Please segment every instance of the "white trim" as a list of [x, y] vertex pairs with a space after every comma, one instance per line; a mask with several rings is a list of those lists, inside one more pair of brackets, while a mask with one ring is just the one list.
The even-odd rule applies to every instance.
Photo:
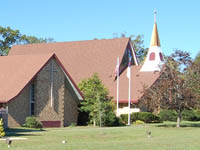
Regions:
[[120, 64], [119, 61], [119, 57], [118, 55], [117, 62], [117, 114], [118, 116], [119, 103], [119, 68]]
[[130, 119], [131, 115], [130, 117], [131, 113], [131, 107], [130, 109], [131, 105], [131, 70], [129, 65], [129, 68], [128, 68], [130, 72], [129, 73], [129, 88], [128, 101], [129, 99], [128, 104], [129, 111], [128, 116], [128, 125], [130, 125]]
[[6, 106], [6, 109], [8, 115], [8, 106]]
[[76, 94], [79, 99], [79, 100], [83, 100], [83, 98], [80, 94], [79, 92], [70, 79], [65, 72], [61, 66], [61, 68], [65, 76], [69, 82]]

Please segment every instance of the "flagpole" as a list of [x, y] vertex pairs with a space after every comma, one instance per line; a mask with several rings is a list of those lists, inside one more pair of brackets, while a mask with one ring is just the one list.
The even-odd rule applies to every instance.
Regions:
[[130, 70], [129, 75], [130, 75], [129, 78], [129, 94], [128, 101], [129, 99], [128, 104], [129, 111], [128, 116], [128, 125], [130, 125], [130, 117], [131, 113], [130, 108], [131, 110], [130, 106], [131, 102], [131, 70], [129, 65], [129, 70], [130, 68], [129, 72]]
[[118, 115], [119, 111], [118, 113], [119, 109], [119, 56], [117, 59], [117, 117]]

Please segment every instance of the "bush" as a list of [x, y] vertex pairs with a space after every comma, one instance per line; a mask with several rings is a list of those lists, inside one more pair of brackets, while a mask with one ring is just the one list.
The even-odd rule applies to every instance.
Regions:
[[131, 116], [131, 120], [133, 121], [140, 120], [146, 123], [157, 123], [161, 122], [161, 121], [160, 117], [149, 112], [139, 112], [135, 113], [132, 113]]
[[159, 115], [162, 121], [176, 121], [177, 119], [177, 112], [173, 110], [161, 110], [161, 113], [160, 111]]
[[198, 112], [199, 111], [191, 110], [184, 110], [182, 113], [182, 119], [188, 121], [199, 121], [200, 120], [200, 116]]
[[41, 129], [43, 127], [41, 122], [37, 121], [38, 120], [34, 117], [27, 117], [26, 120], [26, 124], [25, 122], [24, 127], [33, 128], [40, 128]]
[[114, 112], [112, 111], [110, 111], [108, 112], [102, 116], [102, 126], [122, 126], [126, 124], [123, 124], [122, 120], [120, 119], [122, 118], [116, 117], [116, 116]]
[[137, 125], [144, 124], [144, 122], [140, 120], [137, 120], [133, 123]]
[[[158, 123], [162, 122], [159, 116], [157, 116], [149, 112], [135, 112], [137, 113], [132, 113], [131, 116], [131, 122], [134, 122], [138, 120], [142, 121], [146, 123]], [[120, 116], [123, 122], [127, 124], [128, 116], [128, 114], [123, 114]]]
[[120, 117], [122, 121], [124, 124], [128, 124], [128, 114], [121, 114]]
[[0, 138], [5, 136], [5, 133], [3, 125], [3, 120], [4, 119], [0, 118]]

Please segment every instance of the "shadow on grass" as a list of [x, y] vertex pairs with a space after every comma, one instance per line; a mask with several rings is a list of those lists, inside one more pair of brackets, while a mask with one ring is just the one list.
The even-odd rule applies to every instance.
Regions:
[[[195, 122], [193, 123], [194, 122], [184, 123], [186, 122], [182, 123], [181, 122], [180, 127], [200, 127], [200, 122], [196, 123]], [[167, 127], [165, 128], [172, 127], [176, 127], [176, 122], [172, 122], [174, 123], [168, 123], [156, 125], [156, 127]]]
[[22, 128], [9, 128], [5, 130], [6, 132], [6, 136], [13, 136], [11, 137], [16, 136], [16, 137], [23, 136], [41, 136], [38, 134], [31, 134], [31, 132], [42, 132], [46, 130], [40, 129], [41, 130], [36, 129], [32, 129]]

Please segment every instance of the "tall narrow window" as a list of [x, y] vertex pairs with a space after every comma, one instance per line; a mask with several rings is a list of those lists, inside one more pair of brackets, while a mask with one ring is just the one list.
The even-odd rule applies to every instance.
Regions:
[[34, 108], [35, 102], [35, 84], [33, 84], [35, 83], [31, 84], [30, 93], [30, 114], [32, 117], [35, 113], [34, 109], [36, 108]]
[[149, 60], [152, 61], [150, 60], [155, 60], [155, 53], [153, 51], [151, 54], [150, 52]]
[[161, 62], [162, 61], [164, 61], [162, 53], [161, 52], [159, 54]]

